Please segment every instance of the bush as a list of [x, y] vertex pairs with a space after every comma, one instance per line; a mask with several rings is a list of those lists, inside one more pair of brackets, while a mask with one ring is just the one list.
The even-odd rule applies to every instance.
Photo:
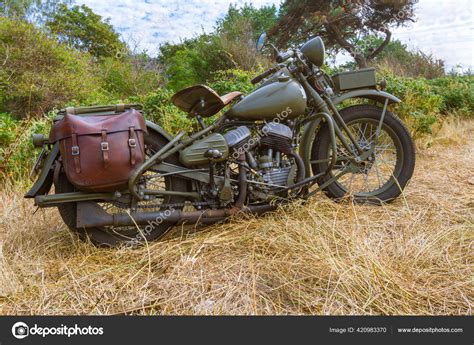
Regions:
[[26, 118], [30, 116], [38, 116], [73, 100], [80, 102], [86, 99], [91, 92], [99, 92], [101, 83], [96, 67], [90, 55], [61, 45], [31, 24], [0, 17], [0, 63], [2, 67], [0, 74], [0, 111], [6, 111], [12, 114], [17, 118]]
[[12, 118], [10, 114], [6, 113], [0, 113], [0, 146], [1, 148], [9, 146], [12, 143], [15, 138], [15, 130], [17, 126], [17, 125], [16, 121]]
[[203, 34], [193, 39], [190, 39], [178, 44], [165, 44], [160, 47], [160, 60], [166, 67], [167, 87], [176, 91], [195, 84], [204, 83], [211, 78], [212, 73], [218, 70], [223, 70], [237, 66], [231, 55], [223, 49], [222, 44], [219, 37], [213, 34]]
[[163, 86], [162, 78], [159, 72], [159, 68], [153, 60], [145, 54], [135, 54], [121, 57], [120, 59], [112, 58], [106, 58], [101, 62], [100, 69], [101, 77], [104, 82], [104, 88], [109, 97], [114, 98], [124, 98], [132, 96], [143, 96]]
[[401, 118], [405, 120], [412, 129], [415, 135], [430, 134], [432, 131], [432, 125], [436, 123], [440, 115], [443, 104], [443, 98], [437, 94], [424, 78], [413, 79], [397, 77], [393, 75], [386, 75], [387, 85], [387, 92], [391, 93], [400, 98], [403, 102], [396, 105], [396, 112]]
[[[389, 71], [397, 76], [414, 78], [419, 77], [423, 77], [427, 79], [432, 79], [441, 77], [445, 75], [444, 66], [444, 61], [436, 58], [433, 55], [424, 53], [420, 50], [413, 51], [408, 49], [407, 45], [397, 40], [392, 40], [387, 46], [375, 59], [372, 63], [377, 69]], [[365, 54], [379, 46], [382, 42], [381, 38], [370, 35], [364, 40], [359, 43], [362, 47]]]
[[229, 69], [227, 70], [219, 71], [212, 73], [212, 81], [209, 81], [208, 85], [221, 95], [234, 91], [239, 91], [245, 94], [250, 92], [256, 87], [251, 84], [251, 79], [257, 74], [254, 72], [250, 72], [238, 69]]
[[382, 58], [377, 60], [374, 64], [375, 67], [382, 70], [390, 70], [393, 74], [404, 77], [415, 78], [421, 77], [428, 79], [432, 79], [439, 78], [445, 75], [444, 67], [445, 69], [444, 61], [436, 58], [432, 55], [423, 53], [421, 50], [416, 52], [406, 52], [406, 56], [402, 57], [395, 55], [387, 55]]
[[436, 93], [442, 97], [442, 103], [441, 112], [445, 115], [454, 112], [463, 116], [470, 117], [474, 117], [474, 76], [451, 76], [442, 78], [435, 79], [429, 82]]
[[138, 102], [143, 104], [143, 108], [146, 118], [156, 123], [164, 128], [168, 133], [175, 134], [182, 130], [189, 132], [192, 130], [194, 122], [183, 112], [173, 105], [170, 101], [171, 96], [173, 95], [173, 91], [163, 88], [149, 94], [143, 97], [132, 97], [127, 100], [129, 102]]
[[15, 120], [11, 115], [4, 113], [0, 115], [0, 136], [1, 140], [0, 153], [0, 166], [1, 176], [16, 181], [25, 180], [39, 152], [32, 144], [31, 137], [32, 133], [43, 133], [48, 134], [52, 121], [52, 113], [40, 119]]

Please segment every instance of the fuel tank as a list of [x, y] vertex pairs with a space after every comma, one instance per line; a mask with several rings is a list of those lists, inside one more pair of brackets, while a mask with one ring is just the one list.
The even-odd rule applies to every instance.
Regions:
[[241, 120], [270, 120], [276, 118], [280, 118], [280, 120], [294, 118], [304, 113], [306, 106], [307, 100], [305, 92], [301, 85], [294, 80], [288, 77], [280, 76], [277, 81], [270, 83], [259, 88], [245, 97], [231, 108], [227, 114], [229, 117]]

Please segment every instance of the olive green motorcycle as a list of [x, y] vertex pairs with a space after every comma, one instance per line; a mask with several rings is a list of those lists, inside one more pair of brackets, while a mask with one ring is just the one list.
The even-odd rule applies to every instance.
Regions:
[[[35, 145], [44, 148], [34, 168], [38, 178], [25, 197], [33, 198], [38, 207], [57, 207], [63, 220], [71, 230], [99, 245], [136, 244], [157, 239], [177, 224], [216, 223], [238, 213], [261, 214], [276, 209], [278, 205], [299, 198], [306, 199], [321, 191], [336, 201], [347, 199], [362, 203], [380, 204], [390, 202], [399, 197], [413, 174], [415, 163], [415, 148], [409, 132], [400, 119], [389, 111], [389, 105], [401, 102], [398, 98], [384, 91], [384, 83], [377, 84], [374, 69], [362, 69], [329, 76], [321, 68], [324, 62], [325, 48], [320, 37], [312, 38], [300, 48], [282, 52], [266, 41], [263, 33], [257, 43], [257, 49], [267, 46], [275, 50], [276, 64], [251, 81], [259, 86], [245, 97], [237, 91], [221, 96], [205, 85], [196, 85], [177, 92], [172, 98], [172, 103], [195, 119], [199, 130], [188, 136], [183, 131], [173, 137], [156, 124], [147, 121], [144, 139], [144, 161], [135, 166], [125, 186], [109, 191], [86, 191], [73, 184], [65, 173], [59, 143], [49, 141], [39, 134], [34, 136]], [[96, 116], [118, 114], [127, 109], [141, 110], [138, 104], [113, 106], [74, 108], [76, 116]], [[221, 114], [210, 126], [202, 118]], [[59, 112], [58, 121], [65, 114]]]

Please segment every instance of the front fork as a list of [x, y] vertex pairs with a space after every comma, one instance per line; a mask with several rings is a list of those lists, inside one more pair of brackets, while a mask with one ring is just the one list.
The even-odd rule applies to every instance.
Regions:
[[[316, 121], [324, 117], [328, 126], [333, 154], [326, 170], [323, 175], [328, 174], [334, 167], [338, 159], [337, 154], [337, 148], [336, 137], [340, 140], [345, 149], [350, 152], [355, 154], [348, 158], [351, 163], [348, 169], [343, 169], [344, 173], [359, 167], [361, 163], [369, 159], [372, 155], [375, 149], [378, 139], [380, 135], [384, 119], [387, 111], [389, 99], [385, 100], [380, 120], [376, 132], [376, 136], [369, 149], [363, 149], [357, 140], [350, 131], [336, 107], [328, 97], [324, 96], [324, 99], [311, 87], [305, 77], [300, 73], [297, 77], [305, 90], [307, 95], [311, 97], [319, 112], [308, 117], [304, 122], [308, 124], [315, 131], [318, 124]], [[303, 143], [306, 154], [309, 154], [313, 138], [309, 135]], [[306, 157], [306, 161], [307, 177], [310, 173], [311, 163], [318, 163], [312, 162]], [[337, 175], [329, 181], [333, 182], [343, 175], [343, 173]], [[349, 142], [343, 134], [343, 130], [349, 139]]]

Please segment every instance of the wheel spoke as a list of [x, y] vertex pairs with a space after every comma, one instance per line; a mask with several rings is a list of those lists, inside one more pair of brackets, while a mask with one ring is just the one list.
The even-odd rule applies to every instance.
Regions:
[[[365, 166], [361, 166], [357, 172], [349, 172], [336, 182], [344, 189], [353, 194], [361, 193], [365, 194], [370, 193], [376, 194], [390, 182], [396, 168], [398, 159], [397, 148], [393, 139], [383, 126], [377, 138], [377, 132], [378, 122], [369, 120], [362, 119], [348, 124], [349, 131], [362, 149], [367, 149], [374, 148], [371, 161], [365, 162]], [[346, 160], [349, 165], [349, 158], [358, 153], [355, 150], [355, 145], [351, 143], [347, 133], [343, 133], [344, 137], [350, 143], [350, 147], [353, 152], [348, 152], [346, 148], [342, 145], [340, 138], [337, 139], [337, 161]], [[332, 177], [343, 169], [345, 164], [337, 164], [331, 172]], [[333, 152], [329, 148], [328, 157], [332, 156]], [[310, 162], [315, 164], [315, 161]]]

